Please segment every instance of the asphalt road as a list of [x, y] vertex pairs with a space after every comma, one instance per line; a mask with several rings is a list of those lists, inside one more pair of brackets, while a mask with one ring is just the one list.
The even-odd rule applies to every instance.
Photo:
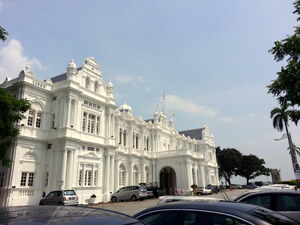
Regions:
[[[158, 199], [146, 199], [148, 200], [140, 201], [125, 201], [127, 202], [106, 203], [91, 205], [88, 207], [103, 208], [116, 211], [130, 215], [133, 215], [147, 208], [149, 208], [157, 205], [158, 201]], [[246, 189], [241, 189], [243, 190], [235, 190], [229, 191], [231, 190], [227, 190], [222, 194], [223, 193], [213, 194], [208, 197], [212, 197], [224, 199], [224, 195], [226, 194], [229, 198], [230, 200], [234, 197], [239, 195], [247, 191]]]

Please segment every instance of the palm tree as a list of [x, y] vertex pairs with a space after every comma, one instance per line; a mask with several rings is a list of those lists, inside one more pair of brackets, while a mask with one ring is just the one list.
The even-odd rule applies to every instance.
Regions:
[[8, 33], [4, 28], [0, 26], [0, 40], [4, 41], [7, 39], [6, 35], [7, 37]]
[[288, 130], [288, 122], [290, 115], [292, 112], [292, 110], [288, 110], [289, 104], [284, 104], [281, 108], [277, 108], [279, 107], [273, 109], [270, 114], [271, 118], [273, 118], [273, 127], [279, 131], [283, 131], [284, 127], [286, 132], [286, 133], [288, 140], [288, 141], [293, 167], [294, 172], [296, 172], [296, 168], [297, 170], [299, 167], [296, 156], [295, 147], [292, 141], [291, 136]]

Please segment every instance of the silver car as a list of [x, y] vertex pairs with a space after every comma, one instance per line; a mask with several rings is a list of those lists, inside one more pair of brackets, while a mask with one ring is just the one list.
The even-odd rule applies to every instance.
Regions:
[[295, 220], [300, 222], [300, 192], [293, 190], [277, 190], [279, 189], [256, 189], [252, 191], [247, 192], [241, 195], [234, 198], [234, 201], [252, 204], [258, 205], [278, 212]]
[[111, 200], [112, 202], [130, 200], [135, 201], [139, 199], [140, 200], [142, 200], [148, 197], [147, 191], [145, 187], [143, 186], [127, 186], [120, 189], [111, 195]]
[[45, 198], [41, 199], [39, 205], [78, 205], [78, 197], [75, 192], [74, 190], [60, 190], [56, 191], [53, 191], [48, 194]]

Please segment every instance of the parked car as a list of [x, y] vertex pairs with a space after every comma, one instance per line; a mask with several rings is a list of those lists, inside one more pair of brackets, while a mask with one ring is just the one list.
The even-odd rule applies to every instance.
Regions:
[[253, 189], [257, 188], [257, 186], [251, 183], [250, 183], [244, 187], [247, 189]]
[[197, 195], [208, 195], [212, 194], [212, 190], [204, 187], [197, 187], [194, 192], [196, 196]]
[[142, 186], [128, 186], [121, 188], [117, 191], [111, 195], [111, 200], [112, 202], [130, 200], [134, 201], [138, 200], [142, 200], [148, 197], [148, 194], [146, 189], [145, 186], [141, 185]]
[[255, 189], [254, 191], [250, 191], [243, 194], [234, 198], [233, 201], [248, 203], [258, 205], [278, 212], [292, 218], [296, 220], [300, 223], [300, 192], [292, 190], [260, 189]]
[[271, 225], [269, 224], [278, 225], [297, 225], [297, 222], [285, 216], [268, 209], [253, 205], [234, 202], [215, 202], [211, 203], [186, 203], [166, 204], [144, 210], [133, 216], [148, 225], [215, 225]]
[[46, 197], [40, 200], [39, 205], [78, 205], [78, 197], [75, 192], [74, 190], [59, 190], [57, 191], [53, 191], [49, 193]]
[[127, 224], [142, 225], [143, 223], [138, 221], [138, 220], [127, 215], [112, 211], [103, 209], [96, 208], [78, 207], [71, 206], [67, 207], [61, 206], [47, 206], [43, 207], [33, 206], [20, 206], [18, 207], [10, 207], [0, 208], [0, 224], [5, 224], [32, 225], [56, 224], [81, 225], [123, 225]]
[[220, 189], [218, 186], [208, 185], [207, 184], [206, 189], [208, 189], [212, 190], [212, 193], [217, 193], [221, 190]]

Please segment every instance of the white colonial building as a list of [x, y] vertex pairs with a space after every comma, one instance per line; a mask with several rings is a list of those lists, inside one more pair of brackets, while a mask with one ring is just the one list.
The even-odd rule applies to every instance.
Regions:
[[21, 72], [18, 77], [12, 80], [7, 79], [0, 85], [18, 98], [27, 98], [31, 103], [31, 108], [26, 114], [24, 119], [19, 123], [20, 133], [11, 150], [11, 158], [13, 162], [11, 168], [0, 167], [0, 206], [27, 205], [36, 205], [42, 197], [42, 193], [60, 189], [74, 189], [79, 197], [80, 204], [89, 203], [92, 194], [96, 195], [96, 202], [107, 202], [110, 198], [110, 193], [125, 185], [136, 185], [140, 183], [155, 183], [168, 194], [174, 194], [177, 188], [188, 192], [192, 183], [202, 187], [208, 184], [218, 185], [218, 168], [213, 137], [206, 126], [204, 128], [179, 132], [175, 130], [173, 121], [168, 119], [164, 112], [155, 113], [153, 119], [145, 120], [133, 116], [131, 107], [125, 104], [118, 107], [115, 102], [113, 85], [111, 81], [104, 83], [99, 65], [94, 58], [87, 58], [81, 67], [77, 68], [73, 60], [68, 64], [66, 73], [60, 75], [44, 81], [38, 80], [28, 66]]

